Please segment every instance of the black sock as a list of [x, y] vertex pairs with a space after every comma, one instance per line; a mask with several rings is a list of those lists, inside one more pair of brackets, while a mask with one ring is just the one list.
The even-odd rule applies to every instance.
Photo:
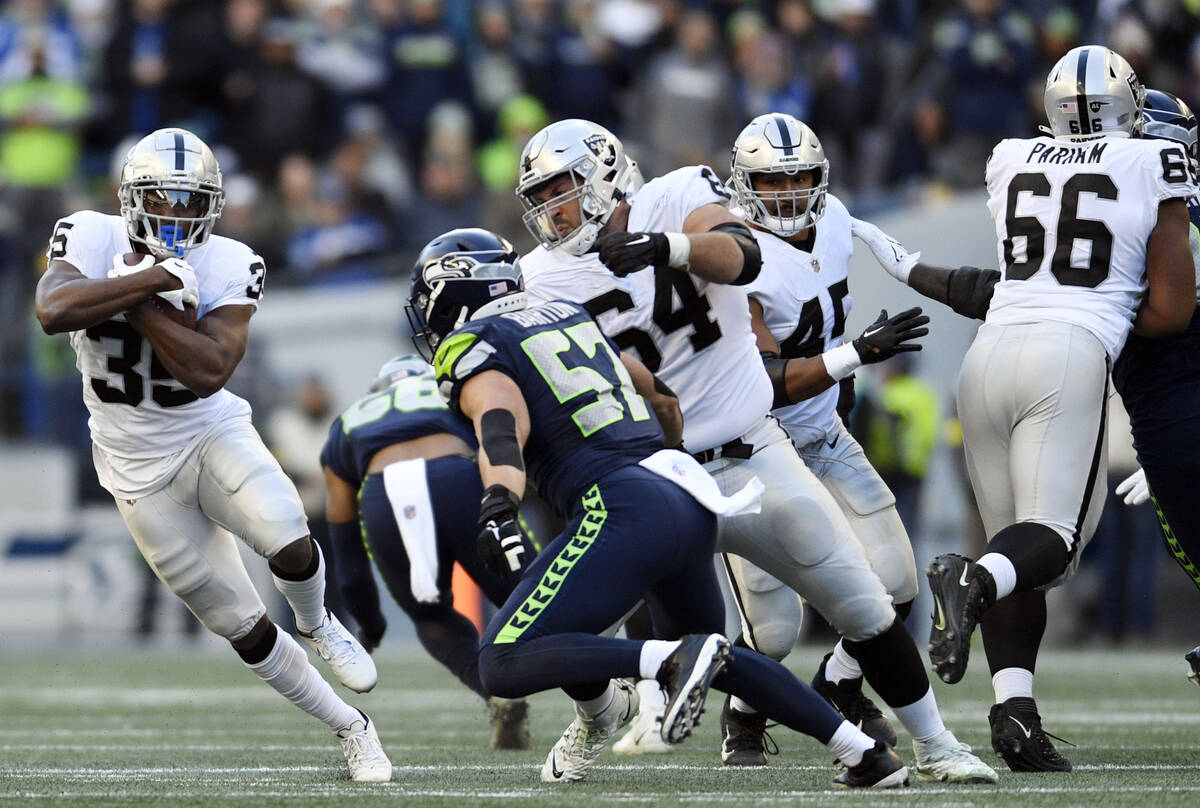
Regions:
[[1016, 571], [1017, 578], [1015, 592], [1028, 591], [1052, 582], [1065, 570], [1071, 556], [1065, 543], [1058, 533], [1046, 526], [1035, 522], [1021, 522], [1009, 526], [997, 533], [987, 545], [986, 551], [1003, 555], [1011, 561]]
[[1022, 668], [1034, 672], [1039, 647], [1047, 622], [1046, 596], [1043, 590], [1029, 590], [1024, 592], [1017, 592], [999, 601], [985, 613], [980, 624], [984, 647], [990, 671], [993, 675], [1004, 668]]
[[273, 561], [269, 562], [270, 571], [280, 579], [288, 581], [304, 581], [313, 577], [319, 569], [321, 557], [318, 546], [313, 539], [309, 537], [311, 554], [309, 564], [299, 572], [289, 572], [279, 569]]
[[843, 638], [843, 646], [859, 662], [866, 680], [887, 704], [894, 707], [909, 705], [924, 697], [929, 688], [929, 681], [921, 656], [911, 635], [901, 620], [896, 618], [888, 629], [875, 637], [861, 641], [853, 641]]
[[276, 643], [278, 631], [275, 625], [271, 623], [262, 637], [251, 647], [244, 649], [233, 648], [247, 665], [253, 665], [266, 660]]

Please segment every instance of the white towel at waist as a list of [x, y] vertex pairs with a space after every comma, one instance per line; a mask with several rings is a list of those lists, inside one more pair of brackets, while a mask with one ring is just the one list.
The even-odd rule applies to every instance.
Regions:
[[729, 496], [722, 495], [716, 480], [690, 455], [673, 449], [663, 449], [641, 461], [639, 465], [678, 485], [689, 493], [702, 505], [717, 515], [732, 516], [747, 513], [759, 513], [761, 509], [761, 496], [765, 488], [757, 477], [752, 477], [743, 488]]
[[429, 495], [424, 458], [389, 463], [383, 470], [384, 484], [410, 565], [410, 586], [414, 597], [421, 603], [435, 603], [439, 601], [437, 581], [439, 568], [436, 532], [432, 505]]

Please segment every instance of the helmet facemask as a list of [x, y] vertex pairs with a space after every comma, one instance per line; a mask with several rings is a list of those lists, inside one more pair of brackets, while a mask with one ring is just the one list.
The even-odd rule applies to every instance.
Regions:
[[[829, 164], [816, 134], [806, 125], [789, 114], [769, 113], [757, 117], [746, 126], [735, 141], [732, 149], [730, 186], [734, 194], [734, 203], [741, 209], [748, 220], [781, 237], [791, 237], [812, 227], [825, 213], [829, 176]], [[795, 176], [804, 172], [814, 172], [814, 186], [805, 189], [761, 190], [754, 187], [753, 178], [765, 174]]]
[[[525, 210], [521, 219], [529, 232], [547, 249], [562, 248], [573, 255], [582, 255], [591, 248], [615, 206], [608, 208], [597, 192], [594, 184], [583, 179], [577, 168], [585, 168], [586, 158], [582, 158], [562, 172], [548, 178], [537, 185], [518, 195]], [[578, 201], [581, 222], [577, 227], [565, 235], [559, 233], [553, 218], [555, 209]], [[543, 202], [536, 202], [530, 195], [563, 175], [571, 179], [571, 188]]]
[[219, 167], [210, 149], [195, 135], [183, 129], [160, 129], [148, 135], [131, 148], [122, 167], [118, 196], [127, 233], [132, 242], [144, 245], [153, 255], [181, 257], [207, 241], [222, 211], [225, 199]]
[[[737, 202], [746, 214], [747, 218], [780, 237], [789, 237], [813, 227], [824, 214], [828, 179], [825, 166], [815, 166], [791, 172], [745, 172], [739, 183], [733, 184], [743, 186], [747, 191], [738, 193]], [[816, 176], [815, 183], [811, 188], [774, 191], [755, 189], [753, 177], [768, 173], [798, 174], [803, 171], [812, 171]]]

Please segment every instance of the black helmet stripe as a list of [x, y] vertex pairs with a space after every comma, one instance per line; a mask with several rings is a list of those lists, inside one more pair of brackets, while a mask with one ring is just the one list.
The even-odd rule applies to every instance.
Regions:
[[1086, 78], [1088, 58], [1091, 48], [1083, 48], [1080, 52], [1077, 70], [1076, 88], [1077, 96], [1076, 104], [1080, 127], [1080, 134], [1092, 134], [1088, 112], [1088, 108], [1086, 92]]
[[774, 119], [781, 138], [781, 146], [784, 150], [784, 155], [794, 155], [795, 147], [800, 144], [792, 142], [787, 122], [782, 116], [775, 116]]
[[174, 132], [175, 166], [175, 170], [185, 170], [185, 144], [182, 132]]

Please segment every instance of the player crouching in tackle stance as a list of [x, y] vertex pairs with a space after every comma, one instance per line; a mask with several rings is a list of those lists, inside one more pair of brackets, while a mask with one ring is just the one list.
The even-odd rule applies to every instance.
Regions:
[[[637, 692], [622, 677], [657, 678], [666, 691], [667, 708], [661, 731], [664, 741], [681, 743], [698, 721], [709, 685], [735, 693], [781, 723], [817, 738], [849, 767], [834, 782], [847, 787], [898, 786], [908, 782], [908, 771], [893, 751], [843, 720], [824, 700], [777, 663], [746, 649], [734, 648], [719, 633], [725, 618], [711, 562], [717, 522], [711, 508], [727, 512], [756, 508], [759, 486], [752, 485], [731, 497], [721, 497], [714, 482], [689, 456], [662, 447], [679, 441], [683, 423], [677, 402], [639, 361], [619, 352], [582, 307], [561, 300], [528, 309], [516, 255], [506, 241], [493, 235], [495, 247], [477, 260], [471, 253], [450, 253], [427, 263], [415, 273], [410, 306], [426, 324], [420, 332], [434, 350], [439, 389], [454, 411], [471, 421], [480, 442], [479, 469], [485, 487], [480, 510], [479, 551], [492, 569], [524, 576], [486, 631], [480, 650], [480, 676], [489, 693], [514, 698], [560, 686], [576, 701], [576, 718], [551, 751], [541, 773], [546, 782], [581, 780], [612, 737], [637, 711]], [[517, 511], [526, 483], [526, 466], [540, 494], [569, 524], [530, 564], [522, 551]], [[598, 636], [646, 597], [657, 599], [673, 640], [635, 641]], [[664, 428], [651, 415], [648, 399]]]
[[[327, 724], [341, 741], [352, 780], [390, 781], [392, 768], [369, 717], [344, 702], [311, 665], [301, 647], [271, 622], [238, 556], [234, 535], [268, 560], [276, 584], [294, 611], [297, 630], [349, 689], [364, 693], [376, 685], [376, 671], [370, 656], [324, 607], [325, 568], [318, 545], [311, 539], [299, 495], [251, 425], [249, 404], [223, 388], [246, 348], [250, 319], [262, 294], [264, 263], [245, 244], [210, 234], [225, 200], [219, 168], [208, 146], [186, 129], [161, 129], [140, 140], [126, 156], [119, 188], [121, 217], [83, 210], [57, 222], [48, 251], [49, 266], [36, 291], [37, 317], [47, 334], [69, 332], [82, 376], [98, 479], [112, 495], [143, 557], [158, 576], [209, 630], [227, 639], [247, 666], [296, 706]], [[169, 317], [163, 305], [184, 314]], [[189, 307], [198, 318], [186, 324]]]
[[1033, 693], [1034, 664], [1046, 622], [1046, 590], [1069, 579], [1098, 522], [1105, 494], [1108, 372], [1130, 333], [1159, 338], [1182, 332], [1194, 315], [1196, 290], [1186, 203], [1196, 192], [1184, 150], [1176, 144], [1139, 139], [1144, 91], [1126, 60], [1105, 47], [1087, 46], [1071, 50], [1050, 72], [1044, 93], [1052, 137], [1004, 140], [995, 148], [987, 167], [989, 207], [995, 218], [1001, 271], [927, 266], [872, 225], [855, 221], [855, 233], [894, 277], [966, 315], [985, 319], [963, 361], [958, 394], [968, 470], [989, 539], [986, 553], [976, 561], [952, 553], [936, 557], [928, 573], [935, 606], [929, 656], [944, 682], [955, 683], [965, 674], [973, 629], [980, 625], [996, 698], [989, 716], [993, 747], [1015, 771], [1070, 771], [1071, 763], [1057, 751], [1042, 728]]
[[[477, 446], [471, 426], [453, 415], [439, 396], [432, 368], [420, 356], [395, 357], [382, 367], [367, 396], [348, 407], [333, 423], [321, 455], [325, 476], [331, 541], [337, 561], [337, 579], [348, 609], [362, 628], [362, 640], [369, 651], [377, 647], [387, 627], [380, 605], [367, 548], [395, 601], [412, 620], [419, 640], [428, 652], [487, 703], [493, 727], [492, 748], [528, 749], [527, 702], [489, 697], [480, 682], [478, 670], [478, 631], [469, 619], [455, 610], [451, 581], [454, 562], [458, 562], [496, 607], [504, 603], [517, 580], [496, 575], [485, 568], [474, 546], [478, 529], [473, 509], [462, 506], [479, 500], [483, 489], [474, 460]], [[435, 242], [427, 251], [444, 246], [446, 242]]]

